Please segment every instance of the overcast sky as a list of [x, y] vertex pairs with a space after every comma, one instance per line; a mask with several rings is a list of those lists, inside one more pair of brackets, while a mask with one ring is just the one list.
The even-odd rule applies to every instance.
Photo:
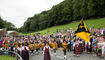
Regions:
[[7, 22], [12, 22], [17, 28], [21, 27], [27, 19], [28, 17], [32, 17], [32, 16], [45, 10], [48, 10], [52, 8], [52, 6], [57, 4], [63, 1], [64, 0], [0, 0], [0, 15], [3, 19], [9, 21]]

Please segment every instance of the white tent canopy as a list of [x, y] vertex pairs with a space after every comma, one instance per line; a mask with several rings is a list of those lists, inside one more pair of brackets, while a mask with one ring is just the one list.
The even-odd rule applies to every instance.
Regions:
[[7, 31], [8, 33], [9, 34], [13, 32], [16, 32], [14, 31]]
[[9, 36], [18, 36], [20, 34], [18, 32], [14, 31], [7, 31]]

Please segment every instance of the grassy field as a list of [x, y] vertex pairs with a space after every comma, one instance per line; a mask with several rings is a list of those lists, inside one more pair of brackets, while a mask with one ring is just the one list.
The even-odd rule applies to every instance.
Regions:
[[17, 59], [10, 56], [4, 55], [0, 55], [0, 60], [15, 60]]
[[[47, 31], [49, 35], [50, 34], [54, 33], [58, 30], [62, 31], [65, 30], [72, 28], [72, 30], [76, 30], [77, 27], [80, 22], [73, 22], [68, 24], [56, 26], [52, 27], [39, 31], [31, 33], [26, 33], [28, 34], [19, 33], [22, 35], [32, 35], [40, 33], [41, 34], [45, 34]], [[104, 27], [105, 29], [105, 18], [101, 18], [97, 19], [94, 19], [84, 20], [87, 27], [90, 28], [93, 26], [95, 27], [93, 28], [103, 28]]]

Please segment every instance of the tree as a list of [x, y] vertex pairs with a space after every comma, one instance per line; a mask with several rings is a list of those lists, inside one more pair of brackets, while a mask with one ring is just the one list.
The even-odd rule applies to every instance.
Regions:
[[95, 1], [93, 0], [89, 0], [88, 5], [88, 16], [91, 17], [95, 17], [96, 10], [95, 9]]
[[53, 6], [50, 10], [41, 12], [42, 13], [36, 14], [32, 17], [28, 18], [26, 22], [25, 21], [24, 25], [18, 30], [26, 33], [28, 32], [32, 32], [44, 29], [50, 27], [58, 25], [66, 24], [75, 20], [76, 21], [81, 19], [82, 18], [90, 19], [91, 18], [104, 17], [105, 15], [105, 0], [65, 0], [59, 4]]
[[87, 4], [88, 0], [81, 0], [80, 4], [81, 6], [80, 12], [80, 16], [83, 18], [88, 18], [88, 7], [87, 9], [88, 3]]
[[8, 30], [6, 31], [11, 30], [17, 30], [14, 25], [15, 24], [13, 24], [10, 22], [4, 21], [0, 16], [0, 29], [5, 28]]
[[80, 6], [81, 0], [74, 0], [72, 1], [73, 3], [73, 16], [74, 20], [76, 20], [81, 18], [80, 15], [80, 11], [81, 7]]
[[3, 20], [0, 16], [0, 29], [4, 28], [5, 27], [4, 24]]

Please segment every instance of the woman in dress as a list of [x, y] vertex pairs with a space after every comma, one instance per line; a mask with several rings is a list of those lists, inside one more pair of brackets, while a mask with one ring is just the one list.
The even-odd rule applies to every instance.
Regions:
[[28, 46], [23, 44], [22, 51], [22, 56], [23, 60], [29, 60], [29, 48], [27, 47]]
[[50, 48], [48, 44], [47, 42], [44, 48], [44, 60], [51, 60], [50, 53]]
[[83, 41], [79, 39], [78, 41], [79, 45], [79, 53], [81, 54], [83, 50], [82, 42]]
[[76, 56], [80, 56], [78, 55], [79, 53], [79, 44], [78, 40], [76, 40], [73, 46], [74, 46], [74, 49]]

